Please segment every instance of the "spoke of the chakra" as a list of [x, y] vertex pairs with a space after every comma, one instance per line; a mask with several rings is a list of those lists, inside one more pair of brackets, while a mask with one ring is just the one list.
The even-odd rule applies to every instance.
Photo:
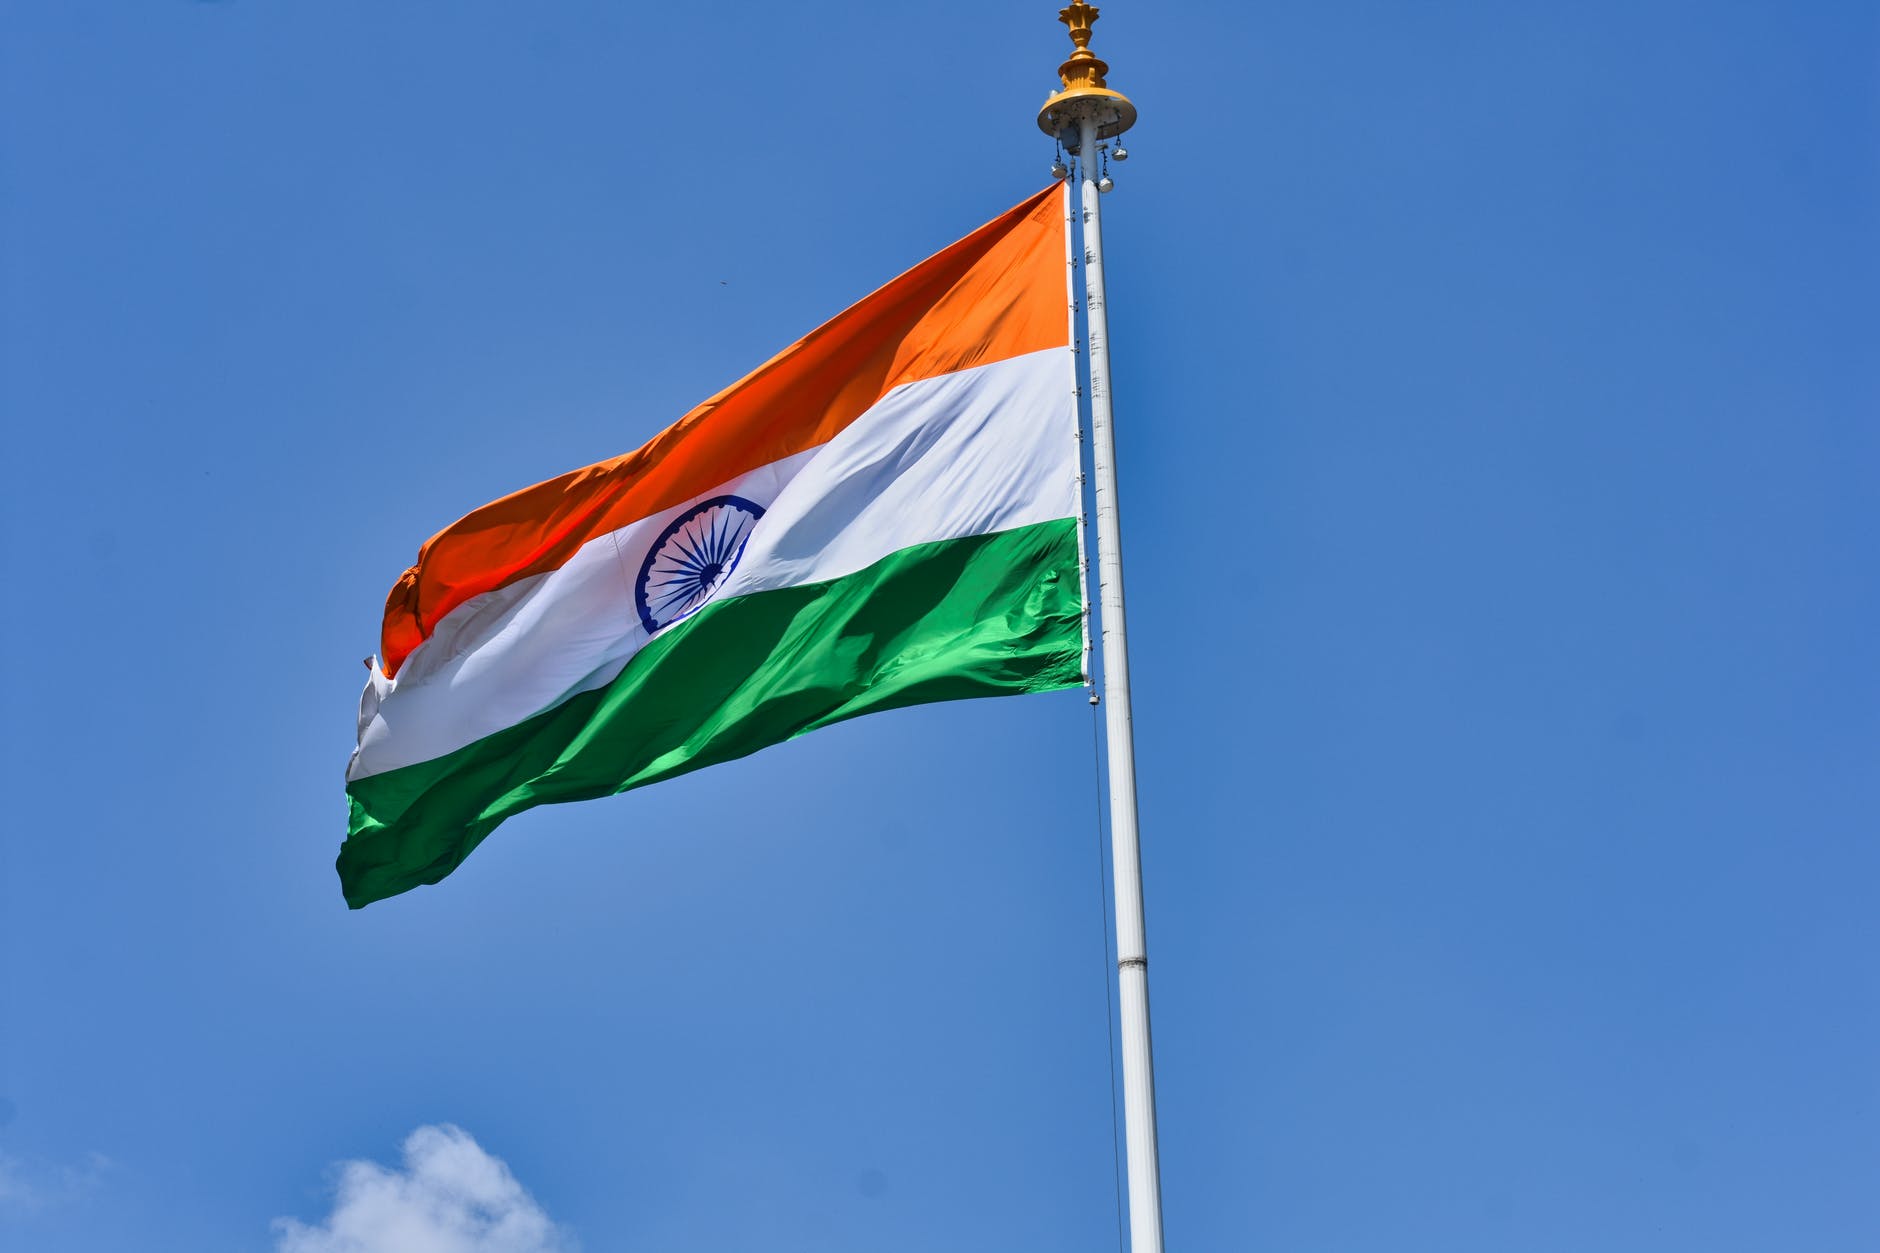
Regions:
[[683, 528], [680, 533], [676, 535], [673, 540], [674, 545], [683, 553], [688, 560], [696, 565], [700, 563], [700, 559], [694, 550], [686, 544], [686, 537]]
[[652, 607], [656, 616], [664, 615], [667, 611], [676, 606], [681, 606], [686, 598], [690, 595], [690, 589], [682, 585], [678, 585], [662, 597]]
[[681, 602], [693, 593], [691, 585], [681, 582], [676, 582], [670, 585], [654, 607], [656, 612], [661, 612], [676, 603]]

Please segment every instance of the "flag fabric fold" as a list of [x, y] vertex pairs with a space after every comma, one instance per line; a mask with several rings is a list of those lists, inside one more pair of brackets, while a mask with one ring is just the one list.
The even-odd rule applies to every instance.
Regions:
[[387, 600], [381, 647], [360, 706], [358, 745], [346, 773], [351, 818], [337, 867], [353, 908], [444, 878], [505, 818], [536, 805], [603, 796], [737, 757], [858, 714], [932, 701], [1049, 690], [1083, 682], [1085, 601], [1080, 557], [1077, 423], [1065, 268], [1064, 191], [1050, 187], [868, 296], [629, 454], [530, 487], [475, 511], [428, 541]]

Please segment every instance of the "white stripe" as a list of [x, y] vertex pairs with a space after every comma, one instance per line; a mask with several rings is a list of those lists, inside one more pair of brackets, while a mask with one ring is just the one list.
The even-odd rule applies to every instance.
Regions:
[[646, 549], [671, 521], [701, 499], [730, 492], [762, 501], [772, 499], [821, 450], [813, 448], [755, 470], [687, 501], [587, 542], [563, 565], [470, 599], [447, 614], [428, 638], [409, 654], [395, 679], [388, 679], [375, 667], [369, 689], [376, 692], [376, 709], [361, 712], [361, 732], [346, 775], [351, 780], [440, 756], [551, 707], [580, 692], [606, 685], [649, 638], [633, 603], [632, 588]]
[[700, 501], [730, 493], [763, 508], [734, 571], [711, 594], [714, 599], [828, 580], [858, 572], [896, 551], [919, 544], [983, 534], [1076, 515], [1076, 402], [1063, 389], [1061, 347], [904, 385], [885, 396], [828, 443], [761, 468], [670, 509], [590, 541], [562, 566], [472, 599], [453, 610], [390, 680], [375, 670], [362, 711], [359, 743], [347, 772], [349, 781], [439, 757], [614, 679], [648, 638], [633, 591], [649, 550], [671, 522]]
[[828, 444], [783, 491], [753, 532], [743, 560], [718, 594], [737, 595], [844, 577], [912, 545], [1007, 530], [1076, 513], [1075, 411], [1062, 383], [1063, 349], [1054, 349], [906, 385], [890, 393]]

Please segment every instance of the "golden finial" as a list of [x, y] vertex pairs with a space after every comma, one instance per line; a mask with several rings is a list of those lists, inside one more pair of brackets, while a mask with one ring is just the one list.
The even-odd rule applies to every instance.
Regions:
[[1076, 50], [1058, 69], [1063, 88], [1048, 98], [1038, 117], [1039, 126], [1047, 133], [1074, 146], [1080, 121], [1088, 115], [1097, 121], [1099, 138], [1109, 139], [1129, 129], [1137, 119], [1134, 105], [1123, 95], [1106, 87], [1108, 65], [1089, 50], [1092, 28], [1100, 13], [1097, 7], [1079, 0], [1059, 11], [1059, 20], [1066, 25]]
[[1108, 65], [1089, 51], [1093, 25], [1099, 15], [1099, 9], [1080, 0], [1059, 12], [1059, 20], [1067, 26], [1076, 50], [1058, 69], [1064, 87], [1104, 87]]

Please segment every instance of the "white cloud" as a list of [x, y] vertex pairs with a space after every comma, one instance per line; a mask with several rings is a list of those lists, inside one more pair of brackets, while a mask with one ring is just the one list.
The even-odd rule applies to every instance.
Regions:
[[403, 1169], [390, 1169], [365, 1160], [340, 1164], [334, 1208], [324, 1221], [312, 1227], [290, 1218], [276, 1219], [277, 1253], [574, 1253], [574, 1240], [548, 1217], [501, 1160], [487, 1153], [462, 1129], [448, 1124], [418, 1127], [403, 1143]]
[[0, 1152], [0, 1215], [21, 1215], [67, 1204], [83, 1198], [94, 1190], [111, 1163], [103, 1154], [91, 1153], [78, 1165], [55, 1164]]

